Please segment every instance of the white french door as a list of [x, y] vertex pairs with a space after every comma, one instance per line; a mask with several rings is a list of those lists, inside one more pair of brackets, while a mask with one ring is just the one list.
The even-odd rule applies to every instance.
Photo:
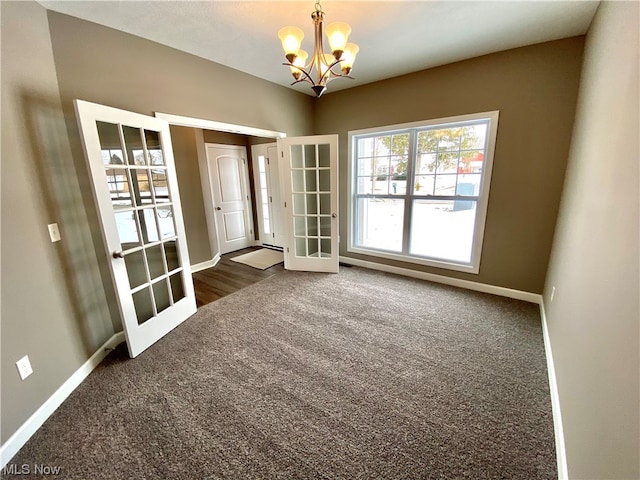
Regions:
[[83, 101], [75, 100], [75, 107], [101, 224], [106, 254], [108, 258], [130, 356], [134, 358], [197, 311], [189, 260], [168, 123], [164, 120]]
[[216, 226], [216, 232], [220, 254], [224, 254], [250, 246], [254, 244], [248, 180], [248, 170], [246, 162], [246, 147], [228, 145], [206, 144], [206, 155], [208, 164], [209, 182], [214, 208], [214, 214]]
[[291, 137], [277, 140], [282, 160], [281, 165], [281, 183], [283, 187], [284, 212], [287, 229], [286, 245], [284, 255], [286, 269], [337, 273], [339, 265], [338, 180], [338, 134], [304, 137]]

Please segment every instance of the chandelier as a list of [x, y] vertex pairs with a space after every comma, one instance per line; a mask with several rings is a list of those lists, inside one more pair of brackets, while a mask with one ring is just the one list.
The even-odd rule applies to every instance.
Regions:
[[310, 85], [318, 98], [325, 92], [327, 83], [332, 80], [339, 77], [353, 79], [349, 75], [352, 69], [355, 57], [359, 50], [358, 45], [347, 42], [352, 27], [343, 22], [336, 22], [327, 26], [326, 31], [332, 54], [325, 54], [323, 48], [323, 27], [324, 13], [319, 2], [315, 2], [315, 10], [311, 15], [314, 25], [315, 36], [314, 49], [310, 60], [307, 64], [308, 53], [300, 48], [304, 35], [300, 28], [288, 26], [279, 30], [278, 35], [281, 40], [287, 62], [282, 65], [289, 66], [295, 80], [291, 85], [307, 81]]

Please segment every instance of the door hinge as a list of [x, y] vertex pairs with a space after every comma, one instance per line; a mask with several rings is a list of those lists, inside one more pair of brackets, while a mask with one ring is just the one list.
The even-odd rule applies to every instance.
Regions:
[[285, 152], [281, 151], [281, 158], [284, 158], [284, 153]]
[[272, 237], [275, 238], [275, 233], [272, 233]]
[[288, 203], [284, 202], [284, 208], [287, 208], [287, 204]]
[[266, 158], [266, 162], [268, 166], [270, 164], [269, 159], [270, 158]]
[[272, 196], [270, 196], [269, 199], [270, 203], [272, 203]]
[[289, 253], [289, 247], [287, 247], [287, 253]]

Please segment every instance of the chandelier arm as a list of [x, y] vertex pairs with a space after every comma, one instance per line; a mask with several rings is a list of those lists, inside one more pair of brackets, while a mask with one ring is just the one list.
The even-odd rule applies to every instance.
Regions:
[[306, 78], [301, 79], [303, 80], [298, 80], [292, 84], [291, 85], [298, 83], [302, 81], [307, 81], [315, 85], [315, 83], [309, 73], [304, 69], [300, 67], [294, 65], [290, 63], [283, 63], [282, 66], [287, 66], [295, 68], [303, 74]]
[[336, 73], [332, 71], [332, 68], [341, 62], [343, 60], [335, 60], [331, 65], [327, 65], [327, 69], [320, 79], [319, 78], [319, 83], [320, 83], [324, 82], [325, 84], [334, 77], [343, 77], [344, 75]]

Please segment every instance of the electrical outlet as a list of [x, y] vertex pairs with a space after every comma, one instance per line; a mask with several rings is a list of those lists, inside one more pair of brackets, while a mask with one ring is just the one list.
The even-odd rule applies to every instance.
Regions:
[[28, 355], [26, 355], [16, 362], [17, 369], [22, 380], [24, 380], [33, 373], [33, 370], [29, 360]]
[[54, 224], [49, 224], [48, 227], [49, 232], [51, 241], [53, 243], [61, 240], [61, 238], [59, 230], [57, 223], [52, 223]]
[[551, 292], [550, 298], [550, 302], [553, 302], [555, 294], [556, 288], [557, 287], [553, 286]]

